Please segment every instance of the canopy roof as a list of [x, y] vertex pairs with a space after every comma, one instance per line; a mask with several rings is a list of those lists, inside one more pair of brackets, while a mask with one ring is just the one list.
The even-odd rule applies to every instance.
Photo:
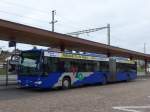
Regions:
[[108, 46], [108, 45], [83, 39], [63, 34], [52, 32], [45, 30], [33, 27], [20, 24], [0, 19], [0, 40], [11, 41], [15, 41], [18, 43], [22, 43], [38, 45], [50, 47], [65, 49], [76, 50], [90, 52], [101, 53], [106, 54], [110, 56], [117, 56], [126, 57], [134, 59], [139, 59], [150, 60], [150, 55], [130, 50], [117, 47], [113, 46]]

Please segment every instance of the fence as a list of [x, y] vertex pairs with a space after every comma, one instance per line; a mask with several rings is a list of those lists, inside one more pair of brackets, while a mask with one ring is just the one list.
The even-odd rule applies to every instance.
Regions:
[[14, 72], [9, 72], [9, 65], [6, 61], [6, 63], [0, 63], [0, 86], [5, 86], [6, 84], [6, 86], [14, 84], [17, 84], [17, 74]]

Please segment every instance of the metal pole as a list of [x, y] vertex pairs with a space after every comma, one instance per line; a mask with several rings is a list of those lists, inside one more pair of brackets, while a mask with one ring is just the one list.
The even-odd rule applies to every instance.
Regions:
[[5, 66], [6, 70], [6, 88], [8, 85], [8, 65], [9, 61], [7, 61]]
[[147, 60], [145, 60], [145, 75], [147, 75]]
[[110, 45], [110, 24], [107, 24], [107, 30], [108, 42], [109, 47]]
[[[16, 61], [17, 49], [16, 51], [17, 45], [16, 43], [15, 46], [15, 61]], [[16, 66], [17, 66], [15, 63], [14, 67], [15, 65], [15, 71], [14, 71], [16, 75], [17, 70]]]
[[54, 22], [55, 24], [54, 20], [55, 12], [53, 9], [52, 14], [52, 32], [54, 32]]
[[144, 43], [144, 54], [146, 54], [146, 43]]
[[59, 21], [55, 20], [56, 10], [53, 10], [52, 13], [52, 21], [49, 23], [52, 24], [52, 32], [54, 32], [55, 28], [54, 24], [55, 26], [55, 22], [56, 23]]

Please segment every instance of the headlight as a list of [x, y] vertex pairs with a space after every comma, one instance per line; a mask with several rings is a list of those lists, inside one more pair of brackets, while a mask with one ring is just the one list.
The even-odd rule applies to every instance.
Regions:
[[21, 80], [18, 80], [18, 83], [21, 83]]
[[36, 81], [35, 84], [41, 85], [42, 83], [42, 81]]

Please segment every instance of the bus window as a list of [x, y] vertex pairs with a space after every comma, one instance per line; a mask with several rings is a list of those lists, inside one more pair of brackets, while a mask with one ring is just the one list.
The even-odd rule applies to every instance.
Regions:
[[133, 70], [134, 71], [136, 71], [136, 68], [134, 64], [121, 63], [117, 63], [117, 72], [129, 72]]
[[76, 62], [72, 60], [70, 63], [71, 63], [71, 72], [78, 72], [78, 66], [77, 62]]
[[71, 66], [71, 62], [69, 60], [65, 60], [64, 62], [64, 66], [65, 72], [70, 72]]
[[136, 67], [137, 69], [136, 64], [129, 64], [128, 67], [128, 71], [133, 72], [131, 71], [136, 72], [137, 71]]
[[117, 63], [117, 67], [116, 65], [117, 69], [117, 72], [122, 72], [127, 71], [128, 68], [127, 67], [125, 63]]
[[79, 72], [86, 72], [86, 65], [87, 65], [85, 61], [83, 60], [79, 60], [78, 63], [79, 64], [78, 68]]
[[47, 71], [50, 72], [56, 72], [58, 69], [57, 65], [58, 63], [58, 58], [50, 57], [48, 57], [47, 62], [47, 68], [48, 66]]
[[104, 72], [108, 72], [109, 70], [109, 62], [103, 61], [101, 61], [100, 64], [100, 71]]
[[94, 71], [100, 71], [100, 63], [98, 62], [94, 62]]

